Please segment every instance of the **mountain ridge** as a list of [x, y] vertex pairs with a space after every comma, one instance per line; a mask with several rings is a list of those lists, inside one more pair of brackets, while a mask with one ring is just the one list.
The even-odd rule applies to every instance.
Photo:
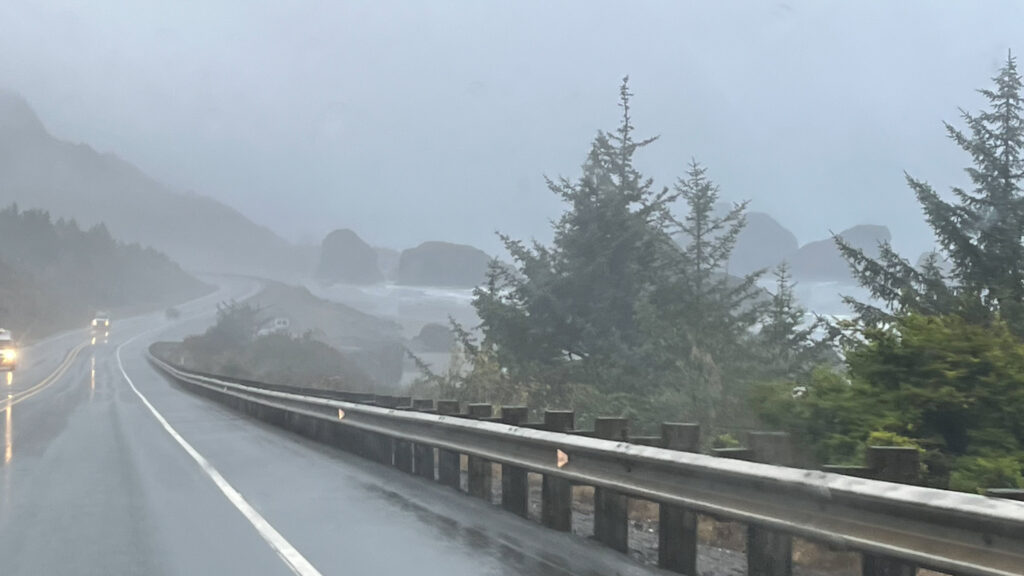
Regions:
[[23, 207], [45, 209], [55, 217], [75, 220], [86, 227], [104, 223], [116, 237], [126, 242], [134, 242], [161, 250], [185, 267], [195, 270], [276, 275], [303, 271], [305, 258], [295, 247], [268, 228], [253, 222], [236, 209], [203, 194], [176, 191], [161, 183], [130, 162], [113, 153], [97, 151], [88, 144], [68, 142], [52, 135], [27, 101], [16, 93], [0, 90], [0, 205], [18, 204]]

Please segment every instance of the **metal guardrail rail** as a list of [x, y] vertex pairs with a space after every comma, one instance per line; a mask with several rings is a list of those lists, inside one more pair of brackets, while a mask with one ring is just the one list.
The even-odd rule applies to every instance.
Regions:
[[[1007, 576], [1024, 574], [1024, 503], [816, 471], [762, 464], [451, 416], [372, 406], [292, 389], [206, 375], [177, 368], [150, 354], [151, 363], [176, 380], [220, 396], [259, 415], [260, 411], [273, 411], [370, 437], [385, 438], [460, 453], [636, 498], [645, 499], [755, 526], [959, 575]], [[559, 455], [569, 458], [560, 467]]]

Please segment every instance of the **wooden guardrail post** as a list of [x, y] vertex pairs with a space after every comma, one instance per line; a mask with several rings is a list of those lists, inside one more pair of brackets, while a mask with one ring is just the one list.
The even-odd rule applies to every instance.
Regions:
[[[866, 455], [866, 463], [873, 479], [906, 484], [917, 484], [920, 480], [920, 457], [917, 447], [887, 447], [869, 446]], [[914, 564], [890, 558], [868, 554], [862, 554], [862, 576], [914, 576], [917, 570]]]
[[[429, 445], [419, 444], [418, 443], [413, 445], [413, 458], [414, 474], [434, 481], [435, 476], [435, 464], [434, 447]], [[434, 412], [434, 401], [431, 399], [413, 399], [413, 410], [425, 412]]]
[[874, 479], [890, 482], [905, 484], [916, 485], [920, 482], [920, 457], [918, 449], [914, 447], [877, 446], [869, 446], [866, 455], [866, 464], [872, 471]]
[[315, 441], [320, 441], [323, 437], [325, 426], [323, 426], [323, 421], [317, 418], [311, 417], [307, 417], [309, 421], [306, 426], [306, 433], [307, 437]]
[[[374, 448], [375, 435], [369, 432], [357, 429], [352, 429], [351, 433], [353, 442], [354, 452], [361, 457], [372, 460], [376, 460], [377, 458]], [[370, 406], [374, 406], [378, 405], [376, 400], [367, 400], [363, 405]]]
[[[599, 541], [612, 548], [621, 552], [628, 552], [628, 497], [613, 490], [601, 487], [594, 487], [594, 537]], [[595, 419], [595, 437], [608, 440], [628, 441], [628, 419], [599, 417]]]
[[[527, 470], [502, 463], [501, 470], [501, 499], [503, 509], [525, 518], [528, 514], [528, 500], [529, 492]], [[528, 408], [524, 406], [501, 406], [501, 422], [513, 426], [518, 426], [526, 422], [528, 415]]]
[[[747, 529], [747, 576], [790, 576], [792, 572], [792, 536], [756, 525], [749, 525]], [[790, 436], [786, 433], [778, 432], [749, 432], [747, 444], [754, 462], [784, 466], [792, 466], [795, 460]]]
[[[413, 470], [413, 446], [411, 442], [400, 438], [395, 438], [393, 443], [394, 457], [394, 463], [395, 467], [404, 472], [412, 474]], [[411, 409], [412, 398], [408, 396], [398, 396], [394, 398], [394, 407], [402, 409]]]
[[418, 411], [429, 412], [434, 410], [434, 400], [429, 398], [425, 399], [421, 398], [417, 398], [412, 400], [412, 409]]
[[[378, 462], [390, 466], [394, 466], [395, 448], [396, 441], [393, 437], [381, 434], [375, 434], [375, 444]], [[376, 400], [381, 407], [392, 409], [398, 407], [398, 397], [391, 395], [377, 395]]]
[[[394, 452], [394, 466], [407, 474], [413, 474], [413, 443], [399, 438], [392, 439], [391, 448]], [[396, 396], [393, 401], [394, 407], [408, 410], [413, 405], [413, 399], [407, 396]]]
[[[438, 449], [438, 481], [444, 485], [451, 487], [457, 490], [461, 490], [460, 463], [460, 457], [459, 453], [449, 450], [443, 449]], [[456, 400], [437, 400], [437, 413], [443, 415], [455, 415], [459, 413], [459, 402]]]
[[[468, 493], [472, 496], [490, 501], [492, 497], [492, 463], [477, 456], [470, 455], [467, 460], [468, 482]], [[490, 419], [493, 413], [493, 408], [491, 404], [476, 403], [467, 405], [468, 414], [470, 418], [481, 420]]]
[[311, 429], [311, 418], [303, 414], [296, 414], [292, 421], [293, 431], [297, 432], [300, 436], [310, 437]]
[[[697, 534], [698, 516], [694, 511], [675, 505], [659, 503], [659, 528], [658, 561], [659, 567], [689, 576], [697, 576], [697, 562], [698, 540]], [[700, 452], [700, 424], [676, 423], [662, 423], [662, 448], [690, 452]]]
[[[542, 524], [546, 527], [565, 532], [571, 531], [572, 525], [571, 517], [572, 505], [572, 485], [568, 480], [544, 474], [542, 479], [541, 506], [541, 516]], [[575, 411], [545, 410], [543, 428], [548, 431], [561, 432], [571, 432], [575, 426]], [[557, 456], [552, 454], [553, 460]]]

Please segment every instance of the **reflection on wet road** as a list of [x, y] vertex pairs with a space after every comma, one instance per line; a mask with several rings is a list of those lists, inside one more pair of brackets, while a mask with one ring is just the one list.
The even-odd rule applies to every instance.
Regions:
[[20, 374], [16, 379], [14, 371], [6, 372], [5, 377], [6, 388], [3, 392], [4, 400], [0, 405], [0, 409], [4, 414], [4, 429], [3, 439], [4, 449], [3, 463], [6, 467], [12, 461], [14, 452], [14, 419], [13, 412], [14, 406], [39, 394], [65, 376], [86, 344], [82, 343], [70, 350], [56, 368], [50, 373], [33, 384], [33, 378], [38, 376], [31, 371], [24, 375]]
[[[0, 569], [4, 576], [79, 573], [102, 574], [293, 574], [265, 539], [211, 478], [220, 478], [321, 574], [415, 574], [454, 576], [572, 576], [606, 574], [631, 576], [651, 573], [620, 554], [566, 534], [553, 534], [484, 502], [271, 427], [167, 382], [145, 359], [146, 348], [157, 339], [177, 339], [207, 329], [223, 296], [191, 311], [208, 310], [210, 315], [174, 323], [155, 315], [124, 322], [107, 347], [84, 331], [32, 353], [50, 364], [15, 374], [0, 395], [4, 457], [0, 464]], [[169, 428], [191, 447], [198, 459], [174, 439]], [[89, 347], [88, 361], [79, 353]]]
[[4, 437], [4, 449], [3, 474], [0, 478], [0, 483], [2, 483], [2, 497], [0, 497], [0, 518], [4, 515], [7, 503], [10, 501], [11, 481], [10, 476], [10, 464], [13, 457], [13, 444], [12, 395], [6, 394]]
[[[12, 406], [24, 401], [40, 393], [46, 388], [61, 379], [68, 371], [82, 350], [87, 346], [88, 342], [83, 342], [69, 351], [54, 371], [34, 384], [31, 376], [26, 378], [19, 376], [16, 382], [13, 372], [7, 372], [8, 393], [12, 395], [9, 405], [0, 409], [9, 410]], [[27, 388], [20, 389], [15, 385], [22, 382], [29, 384]]]
[[5, 410], [4, 442], [5, 446], [4, 455], [4, 465], [8, 464], [11, 460], [13, 456], [13, 438], [12, 423], [13, 401], [13, 397], [11, 394], [7, 394]]

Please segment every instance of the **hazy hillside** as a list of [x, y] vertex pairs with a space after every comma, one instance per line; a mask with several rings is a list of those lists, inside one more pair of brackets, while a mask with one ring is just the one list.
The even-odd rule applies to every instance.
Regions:
[[165, 255], [137, 244], [127, 245], [114, 240], [102, 224], [84, 231], [73, 221], [52, 221], [47, 213], [39, 210], [21, 211], [12, 206], [0, 211], [0, 325], [13, 330], [19, 339], [35, 338], [63, 328], [83, 326], [96, 310], [163, 306], [203, 294], [212, 289], [186, 273]]
[[311, 331], [314, 336], [339, 349], [348, 349], [382, 341], [400, 340], [400, 328], [396, 323], [365, 313], [346, 305], [321, 299], [314, 295], [306, 288], [267, 281], [263, 290], [247, 301], [262, 310], [267, 317], [280, 316], [290, 318], [291, 330], [298, 334]]
[[364, 313], [343, 304], [328, 301], [315, 296], [306, 288], [268, 282], [260, 293], [245, 302], [259, 309], [262, 318], [267, 319], [278, 317], [287, 318], [290, 323], [289, 331], [295, 335], [306, 335], [344, 353], [345, 357], [379, 385], [396, 385], [401, 378], [404, 349], [399, 324]]
[[87, 145], [63, 142], [50, 135], [28, 104], [17, 95], [0, 91], [0, 206], [15, 202], [26, 208], [38, 207], [48, 210], [56, 218], [73, 218], [87, 228], [103, 221], [116, 238], [157, 248], [189, 269], [257, 273], [309, 270], [310, 265], [285, 241], [266, 228], [258, 226], [233, 209], [207, 197], [172, 192], [130, 164], [112, 155], [98, 153]]

